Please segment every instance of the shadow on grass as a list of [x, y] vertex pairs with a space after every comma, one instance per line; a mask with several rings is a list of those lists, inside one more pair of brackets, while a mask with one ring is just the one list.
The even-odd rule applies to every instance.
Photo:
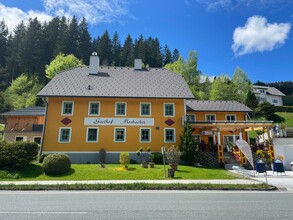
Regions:
[[42, 165], [30, 164], [24, 168], [20, 170], [21, 177], [24, 178], [35, 178], [43, 174], [43, 170], [41, 166]]
[[127, 171], [135, 171], [136, 169], [137, 168], [129, 167], [131, 168], [127, 168]]
[[286, 121], [285, 118], [282, 117], [278, 115], [274, 114], [273, 114], [271, 118], [269, 119], [272, 120], [277, 123], [284, 123]]
[[176, 172], [181, 173], [190, 173], [192, 171], [180, 170], [176, 170]]
[[70, 168], [69, 172], [65, 173], [66, 174], [56, 175], [51, 175], [47, 174], [49, 175], [46, 174], [47, 176], [52, 177], [64, 177], [73, 175], [75, 173], [75, 169], [71, 168]]

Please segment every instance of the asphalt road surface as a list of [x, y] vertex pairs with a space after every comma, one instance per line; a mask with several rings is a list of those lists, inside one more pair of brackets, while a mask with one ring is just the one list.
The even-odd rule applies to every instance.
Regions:
[[171, 219], [223, 219], [227, 220], [256, 219], [293, 219], [293, 192], [245, 192], [209, 191], [99, 191], [56, 191], [26, 192], [0, 191], [0, 219], [54, 219], [71, 220], [76, 219], [80, 220], [87, 219]]

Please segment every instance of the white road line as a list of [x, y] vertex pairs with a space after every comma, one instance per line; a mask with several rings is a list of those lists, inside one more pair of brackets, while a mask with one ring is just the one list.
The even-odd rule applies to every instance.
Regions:
[[22, 211], [24, 212], [20, 211], [0, 211], [0, 214], [77, 214], [81, 215], [88, 214], [88, 212], [53, 212], [55, 211], [49, 212], [47, 212], [43, 211], [45, 212], [40, 211], [34, 212]]

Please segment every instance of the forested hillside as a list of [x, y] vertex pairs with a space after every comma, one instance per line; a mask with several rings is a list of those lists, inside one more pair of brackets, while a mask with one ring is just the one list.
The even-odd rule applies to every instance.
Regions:
[[72, 54], [79, 59], [86, 65], [88, 65], [90, 53], [94, 51], [98, 52], [100, 59], [102, 65], [129, 66], [133, 66], [133, 62], [134, 58], [141, 58], [144, 64], [153, 67], [161, 67], [166, 64], [177, 60], [179, 56], [179, 52], [176, 48], [171, 52], [167, 45], [161, 46], [158, 38], [128, 35], [124, 41], [121, 41], [117, 32], [111, 36], [106, 29], [103, 35], [96, 38], [92, 38], [88, 30], [88, 26], [86, 20], [82, 19], [79, 23], [75, 17], [70, 19], [56, 17], [47, 23], [41, 23], [37, 18], [29, 20], [28, 23], [21, 23], [14, 29], [13, 33], [9, 33], [4, 20], [0, 21], [0, 91], [4, 91], [9, 85], [11, 81], [15, 79], [23, 73], [30, 75], [36, 75], [41, 83], [44, 84], [48, 81], [45, 76], [45, 66], [51, 62], [59, 53]]

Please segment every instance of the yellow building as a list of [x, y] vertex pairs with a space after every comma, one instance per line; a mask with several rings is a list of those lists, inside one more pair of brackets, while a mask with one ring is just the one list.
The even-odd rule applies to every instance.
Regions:
[[46, 110], [44, 135], [41, 149], [42, 153], [62, 152], [68, 154], [74, 162], [96, 162], [98, 158], [98, 153], [101, 148], [107, 149], [107, 162], [118, 162], [120, 152], [130, 152], [133, 159], [137, 159], [135, 153], [141, 146], [145, 148], [150, 147], [152, 151], [160, 151], [162, 146], [179, 145], [182, 125], [185, 114], [185, 99], [194, 98], [182, 76], [168, 70], [160, 68], [153, 68], [143, 69], [141, 60], [135, 60], [135, 67], [105, 67], [99, 66], [99, 58], [95, 54], [91, 56], [89, 67], [78, 67], [60, 73], [49, 82], [38, 95], [46, 100]]
[[[252, 113], [252, 110], [243, 104], [235, 101], [207, 101], [187, 100], [186, 105], [187, 117], [193, 129], [192, 135], [197, 141], [201, 143], [200, 147], [202, 151], [208, 151], [217, 152], [218, 157], [217, 158], [219, 163], [224, 163], [224, 156], [225, 156], [232, 160], [233, 147], [238, 139], [243, 139], [249, 143], [249, 131], [256, 130], [269, 131], [272, 127], [272, 121], [250, 121], [248, 113]], [[238, 151], [240, 158], [240, 163], [245, 163], [246, 161], [240, 151]]]

